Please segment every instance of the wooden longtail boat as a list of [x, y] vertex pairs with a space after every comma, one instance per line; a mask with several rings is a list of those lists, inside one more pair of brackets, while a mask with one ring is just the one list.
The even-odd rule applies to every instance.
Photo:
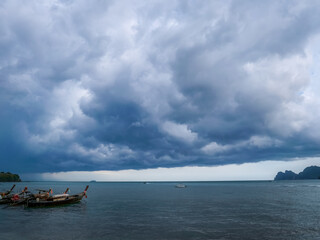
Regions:
[[49, 190], [45, 190], [37, 189], [38, 193], [39, 194], [31, 194], [30, 198], [35, 198], [35, 199], [37, 198], [42, 199], [46, 199], [50, 197], [50, 193], [52, 194], [53, 192], [51, 188]]
[[9, 203], [8, 201], [8, 206], [12, 206], [21, 205], [25, 203], [27, 199], [29, 199], [31, 195], [30, 196], [30, 192], [29, 192], [27, 187], [25, 187], [24, 190], [17, 194], [13, 194], [11, 197]]
[[16, 185], [14, 184], [11, 189], [5, 192], [0, 192], [0, 204], [6, 204], [10, 202], [11, 201], [11, 197], [13, 196], [11, 193], [15, 187]]
[[57, 194], [52, 196], [52, 198], [58, 199], [59, 198], [65, 198], [69, 196], [68, 192], [69, 190], [69, 188], [67, 188], [65, 192], [61, 194]]
[[50, 192], [52, 195], [52, 189], [46, 190], [36, 190], [39, 192], [36, 194], [34, 194], [28, 191], [26, 186], [25, 188], [21, 193], [13, 195], [12, 199], [11, 197], [11, 203], [10, 201], [9, 206], [14, 206], [21, 205], [25, 204], [28, 200], [33, 199], [48, 199], [50, 196]]
[[67, 191], [66, 190], [65, 194], [57, 195], [57, 197], [55, 197], [53, 196], [46, 199], [42, 199], [38, 198], [34, 199], [35, 198], [29, 199], [25, 203], [27, 207], [51, 207], [77, 203], [81, 201], [83, 197], [87, 197], [86, 193], [88, 189], [89, 186], [87, 186], [85, 190], [79, 194], [71, 195], [66, 194]]
[[0, 196], [3, 197], [10, 194], [12, 192], [16, 185], [14, 184], [11, 189], [5, 192], [0, 192]]

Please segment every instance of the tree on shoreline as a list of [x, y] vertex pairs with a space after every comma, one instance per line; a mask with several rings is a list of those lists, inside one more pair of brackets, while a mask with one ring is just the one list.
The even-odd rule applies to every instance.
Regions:
[[21, 180], [18, 174], [13, 174], [9, 172], [0, 172], [0, 182], [21, 182]]

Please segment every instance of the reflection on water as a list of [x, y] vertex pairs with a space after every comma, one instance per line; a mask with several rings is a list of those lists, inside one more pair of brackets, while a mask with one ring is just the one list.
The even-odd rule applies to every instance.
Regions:
[[[19, 207], [0, 209], [0, 240], [13, 239], [129, 239], [320, 239], [320, 227], [318, 217], [320, 213], [320, 181], [284, 181], [282, 182], [227, 182], [187, 183], [187, 188], [179, 189], [175, 188], [176, 183], [153, 183], [149, 184], [137, 183], [89, 183], [88, 198], [78, 204], [55, 208], [26, 209]], [[72, 194], [83, 191], [87, 183], [55, 182], [27, 182], [17, 184], [17, 189], [22, 189], [26, 185], [31, 189], [48, 189], [53, 186], [54, 193], [62, 193], [69, 186]], [[2, 183], [0, 187], [0, 191], [10, 188], [12, 184]]]

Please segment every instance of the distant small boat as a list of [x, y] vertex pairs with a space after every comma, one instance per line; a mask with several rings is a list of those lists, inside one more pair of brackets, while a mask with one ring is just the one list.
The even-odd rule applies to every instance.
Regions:
[[179, 184], [175, 185], [175, 188], [186, 188], [187, 186], [183, 184]]

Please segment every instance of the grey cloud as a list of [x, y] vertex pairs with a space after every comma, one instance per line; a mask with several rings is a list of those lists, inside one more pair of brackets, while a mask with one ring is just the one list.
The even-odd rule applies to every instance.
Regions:
[[211, 165], [257, 161], [267, 159], [287, 159], [291, 157], [318, 155], [317, 144], [320, 134], [313, 130], [318, 127], [317, 116], [312, 113], [320, 104], [310, 71], [315, 64], [313, 58], [314, 40], [319, 34], [318, 20], [319, 5], [317, 1], [301, 2], [270, 1], [266, 2], [242, 1], [208, 1], [196, 3], [192, 1], [154, 1], [150, 3], [139, 1], [58, 1], [36, 2], [5, 1], [0, 4], [0, 105], [1, 109], [0, 132], [1, 160], [10, 171], [33, 172], [70, 170], [137, 169], [166, 166]]

